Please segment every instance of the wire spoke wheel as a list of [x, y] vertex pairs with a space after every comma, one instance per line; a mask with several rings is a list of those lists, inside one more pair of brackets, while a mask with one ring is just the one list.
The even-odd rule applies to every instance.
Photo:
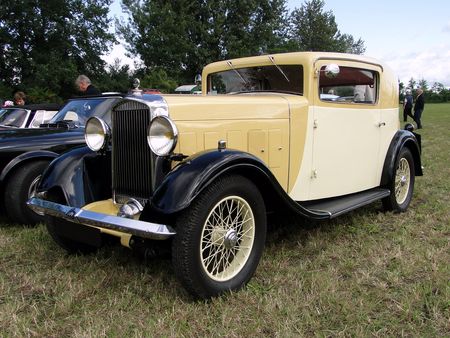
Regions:
[[225, 281], [235, 276], [242, 269], [249, 257], [253, 246], [255, 234], [255, 220], [250, 205], [243, 199], [237, 196], [231, 196], [223, 199], [214, 206], [207, 218], [202, 231], [201, 238], [200, 258], [204, 269], [211, 279], [218, 281]]
[[408, 161], [405, 158], [401, 158], [398, 164], [396, 172], [395, 181], [395, 193], [396, 199], [398, 204], [403, 204], [406, 199], [408, 195], [411, 178], [411, 173]]
[[218, 178], [202, 191], [189, 207], [178, 215], [175, 226], [177, 233], [172, 242], [172, 260], [175, 273], [187, 291], [197, 298], [208, 298], [217, 296], [226, 292], [240, 289], [248, 282], [255, 272], [262, 254], [265, 242], [267, 226], [264, 200], [259, 190], [253, 182], [245, 177], [237, 175], [227, 175]]
[[390, 189], [390, 195], [382, 200], [384, 209], [388, 211], [401, 212], [406, 211], [411, 201], [413, 193], [415, 176], [414, 165], [414, 160], [410, 150], [406, 147], [403, 147], [399, 153], [396, 161], [396, 165], [393, 169], [393, 174], [387, 187]]

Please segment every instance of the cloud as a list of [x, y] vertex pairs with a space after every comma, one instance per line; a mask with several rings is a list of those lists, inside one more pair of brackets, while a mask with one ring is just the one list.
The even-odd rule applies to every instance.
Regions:
[[450, 20], [449, 23], [448, 21], [444, 27], [443, 26], [442, 32], [449, 33], [450, 33]]
[[446, 86], [450, 86], [450, 43], [445, 43], [439, 45], [433, 46], [421, 51], [404, 54], [399, 53], [395, 54], [387, 55], [381, 58], [397, 73], [399, 78], [402, 82], [407, 83], [411, 77], [417, 80], [425, 79], [430, 86], [435, 82], [443, 83]]

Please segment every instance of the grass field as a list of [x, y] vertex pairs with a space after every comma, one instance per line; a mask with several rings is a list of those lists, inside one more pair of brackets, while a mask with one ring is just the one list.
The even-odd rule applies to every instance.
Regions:
[[424, 112], [422, 133], [424, 177], [417, 177], [414, 197], [409, 210], [402, 214], [383, 213], [379, 202], [331, 221], [305, 226], [301, 222], [279, 226], [269, 233], [265, 251], [255, 276], [244, 290], [205, 302], [193, 302], [175, 279], [168, 256], [145, 261], [122, 247], [108, 247], [92, 256], [69, 256], [53, 242], [42, 224], [34, 229], [0, 221], [0, 336], [92, 337], [103, 336], [140, 336], [171, 337], [175, 336], [280, 337], [391, 336], [442, 337], [450, 334], [450, 104], [428, 104]]

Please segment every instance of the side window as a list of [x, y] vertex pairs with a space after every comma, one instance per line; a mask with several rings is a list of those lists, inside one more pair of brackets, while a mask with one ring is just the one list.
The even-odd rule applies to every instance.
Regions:
[[332, 78], [325, 76], [325, 66], [323, 66], [320, 71], [319, 86], [319, 96], [322, 101], [327, 101], [348, 103], [369, 104], [374, 104], [377, 100], [377, 84], [378, 74], [374, 71], [365, 69], [348, 67], [341, 67], [338, 75]]

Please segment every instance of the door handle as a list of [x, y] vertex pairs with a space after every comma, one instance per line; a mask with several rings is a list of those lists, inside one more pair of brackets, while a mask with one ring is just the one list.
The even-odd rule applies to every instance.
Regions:
[[381, 127], [386, 125], [386, 123], [384, 122], [379, 122], [378, 125], [378, 127]]

